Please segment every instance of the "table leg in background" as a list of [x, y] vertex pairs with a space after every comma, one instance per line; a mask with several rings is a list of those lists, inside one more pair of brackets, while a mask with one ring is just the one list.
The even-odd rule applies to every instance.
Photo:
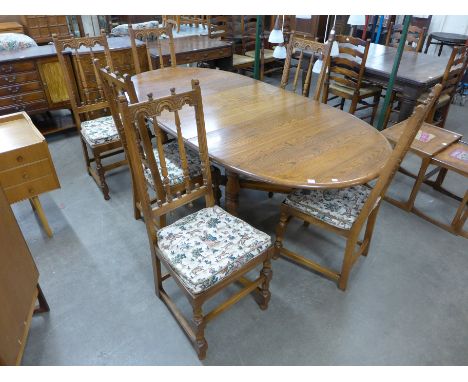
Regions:
[[238, 174], [230, 171], [226, 171], [227, 178], [226, 191], [226, 211], [233, 215], [237, 217], [238, 201], [238, 196], [240, 188]]

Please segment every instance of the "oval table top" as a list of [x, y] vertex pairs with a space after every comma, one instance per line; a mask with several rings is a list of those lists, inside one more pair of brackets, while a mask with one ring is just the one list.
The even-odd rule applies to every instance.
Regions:
[[[146, 100], [148, 93], [153, 93], [154, 98], [170, 95], [170, 88], [175, 87], [177, 93], [190, 90], [192, 78], [199, 80], [201, 86], [209, 155], [211, 159], [228, 169], [254, 179], [294, 188], [340, 188], [365, 183], [377, 177], [391, 152], [390, 145], [384, 136], [369, 124], [348, 113], [275, 86], [234, 73], [211, 69], [174, 67], [145, 72], [132, 77], [139, 101]], [[187, 107], [180, 114], [183, 137], [188, 144], [196, 146], [198, 142], [194, 113]], [[170, 132], [175, 133], [175, 124], [172, 116], [165, 112], [158, 119], [159, 124]]]

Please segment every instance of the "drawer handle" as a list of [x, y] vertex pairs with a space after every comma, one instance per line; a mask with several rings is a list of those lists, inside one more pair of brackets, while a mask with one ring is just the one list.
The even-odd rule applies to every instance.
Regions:
[[22, 177], [24, 178], [22, 179], [26, 179], [25, 180], [29, 178], [29, 175], [26, 173], [24, 173]]
[[7, 79], [8, 83], [12, 83], [16, 82], [16, 77], [17, 79], [16, 75], [13, 75], [8, 81]]
[[20, 154], [17, 158], [18, 163], [19, 162], [22, 162], [24, 159]]
[[13, 94], [18, 93], [18, 92], [20, 88], [20, 86], [13, 86], [15, 87], [10, 87], [9, 86], [8, 91]]
[[25, 109], [25, 107], [23, 106], [15, 106], [15, 110], [18, 111], [24, 111]]
[[28, 189], [29, 194], [34, 194], [34, 190], [32, 187]]
[[13, 67], [14, 66], [10, 65], [8, 67], [8, 71], [4, 65], [2, 68], [2, 72], [5, 73], [12, 73], [13, 69]]

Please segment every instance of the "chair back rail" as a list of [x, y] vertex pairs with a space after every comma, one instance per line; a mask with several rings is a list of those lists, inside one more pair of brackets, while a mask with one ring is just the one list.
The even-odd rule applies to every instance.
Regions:
[[[65, 39], [58, 39], [55, 34], [52, 36], [59, 62], [63, 72], [67, 89], [70, 96], [70, 101], [75, 118], [78, 124], [81, 120], [81, 115], [84, 114], [86, 119], [91, 119], [96, 118], [96, 112], [109, 109], [109, 105], [106, 99], [103, 88], [98, 69], [95, 65], [91, 65], [92, 71], [90, 72], [85, 70], [85, 62], [82, 60], [89, 60], [93, 61], [95, 59], [96, 47], [103, 47], [106, 64], [113, 70], [113, 63], [104, 29], [102, 30], [101, 35], [93, 37], [84, 37], [78, 38], [72, 37]], [[78, 86], [75, 85], [73, 80], [70, 76], [64, 54], [66, 50], [72, 50], [74, 70], [78, 77]]]
[[[293, 83], [293, 92], [296, 91], [300, 72], [302, 67], [302, 61], [304, 57], [304, 52], [310, 53], [310, 58], [307, 67], [306, 77], [303, 86], [302, 95], [308, 96], [310, 88], [312, 73], [312, 69], [316, 59], [320, 59], [322, 60], [322, 67], [318, 79], [313, 99], [319, 101], [322, 88], [325, 77], [327, 65], [331, 49], [331, 44], [324, 44], [293, 32], [290, 36], [287, 51], [282, 77], [280, 87], [284, 89], [287, 85], [289, 81], [292, 57], [298, 50], [300, 54], [295, 73]], [[316, 55], [320, 55], [320, 57], [316, 58]]]
[[[420, 28], [414, 25], [410, 25], [407, 33], [405, 45], [404, 49], [408, 51], [421, 52], [424, 44], [425, 36], [427, 28]], [[392, 22], [390, 24], [385, 43], [386, 46], [390, 46], [397, 47], [401, 39], [402, 33], [402, 25], [396, 25]]]
[[104, 68], [99, 64], [99, 59], [94, 59], [94, 65], [99, 74], [105, 96], [108, 101], [110, 110], [125, 151], [127, 154], [127, 149], [125, 135], [121, 118], [120, 117], [118, 107], [118, 97], [124, 94], [131, 104], [139, 102], [138, 100], [134, 86], [130, 75], [126, 74], [122, 74], [116, 71], [112, 72], [110, 67], [108, 66]]
[[461, 46], [459, 47], [454, 47], [448, 62], [442, 81], [443, 88], [442, 95], [447, 94], [452, 98], [456, 94], [457, 87], [462, 78], [463, 74], [464, 74], [468, 64], [468, 46]]
[[151, 48], [154, 43], [158, 52], [160, 68], [164, 68], [164, 60], [162, 46], [161, 42], [165, 35], [169, 39], [170, 59], [171, 67], [177, 66], [176, 59], [173, 35], [172, 29], [173, 30], [174, 23], [172, 20], [168, 20], [163, 27], [140, 29], [134, 29], [130, 23], [129, 26], [129, 34], [131, 43], [132, 53], [136, 75], [142, 72], [140, 61], [137, 48], [136, 39], [144, 40], [145, 44], [146, 52], [149, 70], [154, 70], [151, 57]]
[[405, 130], [396, 144], [388, 160], [382, 169], [374, 187], [368, 198], [364, 204], [358, 217], [354, 223], [351, 229], [359, 233], [367, 218], [374, 208], [385, 194], [393, 178], [416, 135], [430, 111], [432, 107], [439, 97], [442, 89], [442, 84], [437, 84], [432, 90], [430, 95], [425, 105], [419, 105], [415, 110], [413, 114], [409, 119]]
[[232, 16], [220, 15], [213, 15], [207, 16], [207, 20], [208, 38], [221, 38], [222, 40], [231, 38], [233, 34], [233, 23]]
[[329, 83], [331, 81], [349, 88], [354, 89], [355, 93], [359, 92], [362, 83], [365, 70], [365, 66], [370, 45], [370, 40], [364, 40], [354, 37], [349, 36], [337, 35], [334, 40], [338, 42], [340, 55], [335, 57], [329, 55], [328, 64], [328, 72], [326, 76], [326, 82]]
[[[147, 101], [129, 105], [125, 96], [119, 96], [119, 112], [122, 118], [127, 144], [132, 172], [137, 188], [145, 220], [149, 222], [175, 209], [201, 197], [205, 197], [206, 206], [211, 208], [214, 204], [214, 200], [204, 120], [201, 92], [198, 80], [192, 80], [192, 91], [176, 94], [175, 89], [171, 89], [171, 95], [154, 100], [150, 93]], [[158, 117], [164, 112], [168, 112], [173, 114], [177, 132], [177, 139], [185, 187], [185, 193], [178, 192], [173, 196], [168, 175], [167, 160], [163, 147], [163, 132], [158, 124]], [[185, 107], [193, 108], [194, 116], [196, 121], [198, 138], [198, 148], [200, 159], [203, 184], [196, 184], [192, 187], [191, 179], [181, 127], [179, 112]], [[144, 173], [145, 168], [150, 170], [156, 192], [156, 202], [152, 207], [149, 194], [149, 186]], [[156, 134], [156, 152], [158, 156], [161, 172], [159, 172], [155, 154], [145, 120], [151, 120]], [[154, 224], [147, 224], [148, 230], [154, 230]]]

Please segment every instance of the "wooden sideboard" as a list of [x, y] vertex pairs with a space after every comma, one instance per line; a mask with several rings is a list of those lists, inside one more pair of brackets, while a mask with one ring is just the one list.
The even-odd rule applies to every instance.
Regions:
[[25, 29], [26, 34], [35, 40], [39, 44], [48, 43], [52, 41], [52, 34], [56, 34], [60, 38], [65, 38], [69, 36], [70, 32], [66, 15], [30, 15], [28, 16], [22, 16], [22, 23]]
[[[41, 113], [46, 111], [71, 108], [64, 76], [53, 45], [46, 45], [15, 51], [0, 51], [0, 115], [24, 111], [30, 114]], [[116, 69], [123, 73], [134, 74], [132, 55], [130, 51], [130, 42], [128, 37], [109, 38], [109, 44], [113, 61]], [[71, 78], [75, 78], [78, 93], [81, 89], [79, 77], [75, 68], [74, 58], [68, 53], [66, 62]], [[91, 74], [94, 69], [90, 60], [82, 60], [85, 64], [85, 76], [92, 78]], [[104, 64], [104, 56], [101, 49], [96, 47], [96, 57], [102, 59]], [[146, 53], [143, 44], [139, 43], [139, 53], [143, 58]], [[61, 128], [43, 132], [45, 133], [55, 132]]]
[[59, 188], [60, 184], [49, 152], [47, 143], [42, 135], [33, 124], [29, 116], [24, 111], [0, 117], [0, 181], [10, 204], [27, 199], [29, 199], [33, 208], [37, 213], [48, 236], [53, 236], [38, 197], [41, 194]]

